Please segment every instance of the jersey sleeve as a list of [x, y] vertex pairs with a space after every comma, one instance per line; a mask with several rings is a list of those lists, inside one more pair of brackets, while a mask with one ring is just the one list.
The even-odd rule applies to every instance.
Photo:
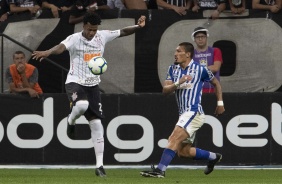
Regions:
[[201, 78], [203, 81], [207, 81], [207, 82], [211, 81], [214, 77], [214, 75], [211, 70], [210, 70], [205, 66], [200, 66], [203, 67], [203, 70]]
[[75, 45], [75, 40], [73, 36], [74, 35], [71, 35], [69, 36], [64, 40], [60, 43], [63, 44], [64, 44], [67, 50], [69, 50], [71, 46]]
[[218, 48], [214, 48], [214, 61], [218, 61], [222, 63], [223, 62], [222, 57], [222, 53], [220, 49]]
[[166, 80], [172, 80], [170, 81], [174, 80], [172, 78], [172, 67], [173, 69], [172, 65], [170, 66], [169, 66], [166, 77], [165, 81]]
[[120, 30], [106, 30], [102, 31], [103, 36], [104, 34], [105, 43], [109, 42], [120, 36]]

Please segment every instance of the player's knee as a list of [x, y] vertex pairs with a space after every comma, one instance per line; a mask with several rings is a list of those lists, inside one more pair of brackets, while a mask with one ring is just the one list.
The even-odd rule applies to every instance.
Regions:
[[94, 142], [97, 142], [95, 141], [103, 138], [104, 130], [103, 126], [100, 119], [94, 119], [96, 120], [91, 120], [89, 123], [91, 131], [91, 135]]
[[87, 109], [88, 109], [89, 103], [87, 100], [80, 100], [76, 102], [75, 106], [78, 110], [80, 115], [84, 114]]

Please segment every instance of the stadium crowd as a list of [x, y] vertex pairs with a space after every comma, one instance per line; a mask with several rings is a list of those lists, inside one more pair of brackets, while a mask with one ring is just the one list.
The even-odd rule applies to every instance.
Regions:
[[174, 11], [181, 16], [185, 16], [188, 10], [196, 13], [203, 10], [213, 10], [210, 16], [213, 19], [217, 19], [222, 11], [230, 11], [234, 14], [242, 14], [248, 9], [256, 9], [268, 12], [271, 14], [280, 12], [282, 0], [271, 0], [269, 1], [263, 0], [192, 0], [118, 0], [0, 0], [0, 31], [3, 32], [8, 22], [14, 22], [39, 18], [60, 18], [65, 15], [69, 17], [69, 24], [75, 24], [82, 21], [82, 17], [85, 13], [90, 11], [95, 12], [101, 15], [105, 11], [113, 9], [118, 11], [125, 10], [132, 10], [169, 9]]

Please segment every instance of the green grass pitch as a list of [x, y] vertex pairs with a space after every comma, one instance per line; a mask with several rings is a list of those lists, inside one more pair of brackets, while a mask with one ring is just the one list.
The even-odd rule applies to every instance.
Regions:
[[220, 169], [216, 169], [209, 175], [204, 175], [202, 169], [168, 169], [165, 178], [145, 178], [140, 176], [139, 172], [144, 169], [106, 169], [107, 174], [107, 178], [100, 178], [96, 176], [93, 169], [0, 169], [0, 184], [95, 184], [147, 184], [218, 184], [282, 184], [282, 170], [278, 169], [258, 169], [252, 170], [226, 169], [228, 170]]

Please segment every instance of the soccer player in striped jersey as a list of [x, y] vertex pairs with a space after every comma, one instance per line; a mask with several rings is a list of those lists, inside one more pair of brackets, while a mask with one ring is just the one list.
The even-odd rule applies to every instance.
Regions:
[[99, 87], [100, 80], [100, 76], [92, 74], [89, 69], [87, 63], [93, 56], [103, 56], [106, 43], [111, 41], [118, 37], [121, 37], [133, 34], [139, 29], [145, 26], [145, 16], [141, 16], [138, 20], [137, 25], [130, 26], [117, 30], [112, 31], [108, 30], [98, 30], [101, 20], [97, 14], [89, 12], [85, 14], [83, 21], [83, 31], [73, 34], [69, 36], [59, 44], [48, 50], [44, 51], [34, 51], [32, 55], [34, 59], [41, 60], [52, 54], [60, 54], [66, 50], [69, 50], [70, 60], [70, 67], [65, 84], [66, 91], [71, 105], [71, 111], [67, 119], [67, 134], [71, 139], [75, 139], [75, 120], [84, 115], [89, 122], [91, 131], [91, 135], [94, 145], [94, 149], [96, 157], [96, 175], [102, 177], [107, 176], [103, 167], [104, 141], [104, 130], [100, 120], [104, 118], [104, 115], [102, 109], [101, 99]]
[[222, 114], [225, 110], [223, 104], [221, 85], [213, 74], [208, 68], [201, 65], [193, 60], [194, 48], [192, 44], [187, 42], [183, 42], [178, 45], [175, 52], [175, 63], [169, 67], [166, 79], [163, 88], [163, 94], [169, 94], [175, 92], [176, 99], [179, 111], [179, 118], [173, 131], [168, 140], [168, 145], [164, 150], [160, 161], [156, 169], [152, 164], [152, 169], [148, 171], [141, 171], [140, 174], [145, 177], [154, 177], [161, 178], [165, 177], [165, 172], [168, 166], [177, 153], [179, 157], [191, 158], [195, 160], [207, 160], [208, 162], [204, 172], [206, 174], [210, 174], [213, 170], [215, 164], [221, 160], [222, 156], [221, 154], [200, 149], [192, 146], [197, 130], [204, 124], [205, 116], [201, 103], [202, 89], [204, 81], [208, 81], [216, 87], [217, 106], [215, 112], [216, 116]]

